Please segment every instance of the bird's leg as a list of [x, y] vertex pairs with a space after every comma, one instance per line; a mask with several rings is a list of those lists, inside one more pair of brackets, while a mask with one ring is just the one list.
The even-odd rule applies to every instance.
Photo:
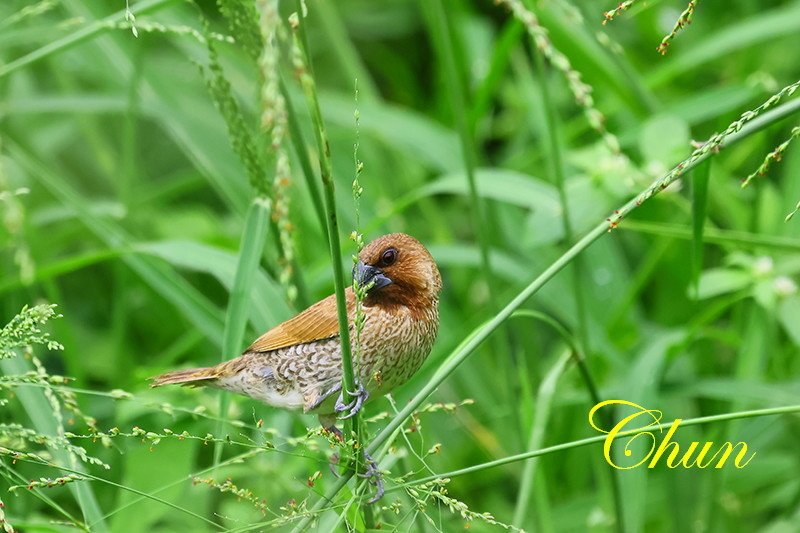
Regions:
[[[382, 479], [382, 475], [377, 464], [368, 453], [364, 450], [363, 455], [365, 461], [364, 472], [357, 475], [363, 478], [368, 479], [370, 483], [376, 487], [376, 493], [368, 502], [370, 505], [376, 502], [384, 495], [384, 484]], [[338, 412], [349, 410], [352, 412], [342, 418], [348, 418], [360, 409], [367, 397], [367, 393], [363, 386], [359, 385], [359, 391], [352, 395], [356, 396], [356, 399], [348, 405], [343, 404], [341, 394], [336, 403], [336, 409]], [[343, 443], [345, 442], [344, 434], [336, 425], [336, 418], [332, 415], [319, 415], [320, 422], [324, 429], [334, 435]], [[339, 463], [340, 457], [338, 453], [334, 453], [331, 457], [329, 465], [331, 471], [337, 478], [341, 475], [336, 471], [336, 467]], [[357, 401], [361, 398], [361, 402]]]
[[348, 394], [355, 397], [350, 403], [346, 404], [344, 402], [344, 396], [341, 392], [334, 406], [334, 408], [337, 413], [347, 413], [339, 417], [341, 419], [347, 419], [356, 415], [361, 409], [364, 403], [368, 399], [369, 394], [365, 387], [360, 382], [356, 391], [355, 392], [347, 391]]
[[373, 504], [382, 498], [385, 491], [382, 476], [377, 464], [365, 450], [363, 454], [366, 463], [364, 473], [358, 474], [360, 477], [368, 479], [370, 483], [376, 487], [376, 492], [374, 496], [368, 500], [368, 504]]

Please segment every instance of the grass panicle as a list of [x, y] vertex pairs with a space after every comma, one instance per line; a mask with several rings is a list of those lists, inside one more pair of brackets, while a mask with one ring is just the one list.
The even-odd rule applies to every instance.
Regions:
[[138, 39], [139, 33], [138, 28], [136, 24], [136, 18], [134, 14], [131, 10], [129, 0], [126, 0], [125, 15], [124, 14], [125, 21], [134, 37]]
[[278, 230], [281, 253], [280, 261], [281, 265], [280, 281], [286, 287], [288, 299], [293, 302], [297, 297], [297, 288], [293, 282], [294, 246], [292, 237], [293, 227], [290, 215], [290, 201], [289, 190], [292, 180], [290, 161], [286, 146], [286, 138], [289, 126], [286, 100], [280, 89], [280, 47], [278, 41], [283, 39], [284, 28], [278, 12], [278, 2], [274, 0], [260, 0], [255, 4], [260, 17], [260, 28], [264, 45], [259, 61], [259, 68], [261, 75], [261, 127], [270, 137], [270, 152], [274, 154], [275, 172], [272, 189], [273, 206], [272, 219]]
[[222, 493], [229, 493], [233, 495], [239, 500], [243, 500], [251, 504], [261, 515], [266, 515], [269, 509], [266, 500], [255, 495], [250, 489], [240, 488], [229, 478], [221, 482], [218, 481], [212, 477], [202, 477], [196, 476], [192, 478], [192, 483], [195, 485], [201, 484], [206, 485]]
[[604, 143], [612, 153], [616, 154], [620, 153], [620, 145], [616, 136], [607, 131], [605, 124], [606, 118], [595, 106], [595, 102], [592, 94], [593, 90], [590, 85], [583, 81], [581, 74], [572, 65], [568, 57], [556, 48], [549, 37], [547, 29], [542, 26], [533, 10], [528, 8], [523, 0], [497, 0], [498, 4], [505, 6], [523, 25], [532, 38], [536, 48], [547, 60], [564, 77], [577, 105], [581, 108], [588, 123], [601, 137]]
[[[75, 475], [82, 476], [82, 463], [110, 468], [103, 461], [88, 454], [84, 448], [72, 444], [66, 436], [63, 410], [73, 414], [77, 420], [83, 421], [92, 433], [97, 429], [93, 418], [83, 413], [78, 406], [74, 393], [58, 388], [55, 384], [65, 382], [64, 378], [49, 376], [40, 361], [33, 354], [34, 347], [40, 346], [52, 351], [62, 350], [63, 346], [42, 329], [52, 319], [61, 317], [55, 310], [55, 304], [43, 304], [31, 307], [25, 307], [0, 330], [0, 366], [6, 378], [0, 384], [0, 391], [10, 392], [29, 417], [33, 427], [28, 427], [20, 423], [0, 424], [0, 439], [5, 445], [0, 447], [0, 454], [13, 462], [30, 458], [43, 463], [42, 455], [53, 459], [52, 466]], [[90, 487], [82, 484], [70, 484], [70, 489], [82, 511], [86, 521], [98, 521], [98, 530], [105, 529], [95, 497]], [[29, 370], [29, 365], [18, 357], [19, 352], [25, 353], [34, 365], [34, 370]], [[9, 409], [10, 398], [3, 398], [0, 404]], [[35, 384], [39, 388], [31, 390], [30, 386]]]
[[37, 2], [26, 6], [13, 13], [0, 22], [0, 30], [2, 30], [24, 21], [30, 19], [40, 16], [56, 8], [59, 2], [56, 0], [41, 0]]
[[611, 21], [620, 14], [628, 9], [639, 0], [624, 0], [626, 1], [620, 2], [618, 6], [610, 10], [603, 13], [604, 20], [603, 21], [603, 25], [604, 25]]
[[746, 188], [755, 177], [762, 177], [766, 175], [772, 163], [776, 163], [781, 161], [784, 153], [791, 143], [798, 137], [800, 137], [800, 126], [795, 126], [791, 131], [790, 136], [767, 155], [757, 170], [746, 177], [742, 182], [742, 188]]
[[692, 22], [696, 6], [699, 4], [699, 0], [690, 0], [686, 8], [680, 15], [678, 19], [669, 34], [664, 37], [656, 49], [660, 54], [664, 55], [666, 54], [671, 43], [680, 31]]
[[[693, 151], [687, 159], [673, 168], [666, 174], [652, 183], [646, 190], [639, 194], [634, 204], [628, 204], [621, 209], [615, 211], [609, 219], [609, 231], [616, 228], [619, 223], [632, 208], [640, 205], [659, 192], [664, 190], [672, 183], [709, 156], [718, 153], [724, 143], [732, 138], [739, 139], [739, 134], [747, 125], [778, 104], [785, 98], [791, 97], [800, 85], [800, 79], [775, 93], [756, 108], [742, 113], [739, 119], [731, 123], [724, 131], [715, 134]], [[787, 114], [792, 114], [800, 104], [800, 100], [794, 100], [783, 108]], [[785, 116], [779, 112], [769, 117], [774, 120]], [[769, 124], [773, 120], [764, 120], [758, 125], [762, 127]]]
[[63, 346], [58, 342], [52, 339], [50, 333], [43, 331], [42, 327], [50, 320], [62, 317], [55, 310], [56, 304], [43, 304], [31, 307], [25, 307], [6, 324], [0, 331], [0, 359], [5, 359], [15, 357], [19, 349], [29, 350], [33, 345], [41, 345], [50, 350], [62, 350]]
[[209, 39], [218, 42], [229, 44], [237, 43], [233, 36], [211, 31], [203, 32], [197, 29], [187, 25], [166, 24], [155, 21], [137, 21], [135, 25], [129, 20], [123, 21], [106, 21], [105, 27], [111, 29], [129, 31], [136, 29], [136, 37], [139, 33], [146, 34], [158, 34], [190, 37], [202, 44], [206, 44]]
[[259, 26], [259, 18], [254, 2], [241, 2], [237, 0], [217, 0], [217, 4], [223, 16], [227, 21], [231, 34], [235, 36], [237, 42], [245, 51], [253, 61], [257, 61], [262, 54], [263, 48], [262, 35]]
[[264, 198], [270, 198], [270, 186], [264, 170], [266, 166], [261, 152], [246, 118], [219, 61], [218, 53], [213, 40], [207, 39], [207, 43], [209, 63], [204, 67], [200, 67], [207, 85], [208, 90], [227, 126], [231, 145], [243, 164], [250, 184], [257, 196]]
[[[663, 37], [657, 48], [657, 52], [662, 55], [666, 54], [671, 43], [676, 38], [677, 34], [692, 22], [695, 10], [701, 0], [690, 0], [686, 8], [681, 13], [670, 32]], [[625, 0], [619, 4], [616, 8], [603, 13], [603, 20], [602, 24], [605, 25], [623, 12], [627, 10], [635, 4], [638, 0]]]

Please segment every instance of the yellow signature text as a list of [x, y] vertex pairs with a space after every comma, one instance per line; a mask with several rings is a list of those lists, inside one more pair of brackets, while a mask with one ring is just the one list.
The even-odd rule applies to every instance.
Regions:
[[[707, 468], [712, 465], [717, 469], [721, 469], [738, 448], [738, 452], [733, 459], [733, 465], [740, 469], [746, 467], [757, 453], [753, 452], [748, 456], [748, 445], [744, 442], [733, 443], [726, 442], [716, 447], [714, 442], [691, 442], [684, 449], [676, 442], [672, 440], [683, 419], [676, 419], [669, 425], [664, 435], [665, 424], [661, 424], [662, 414], [660, 410], [650, 409], [629, 401], [616, 399], [603, 401], [597, 404], [589, 411], [588, 420], [592, 428], [607, 435], [604, 441], [603, 450], [604, 459], [613, 467], [624, 471], [645, 465], [652, 470], [664, 458], [668, 468]], [[603, 429], [596, 421], [599, 410], [606, 408], [611, 409], [622, 406], [633, 408], [633, 413], [624, 417], [610, 429]], [[633, 464], [620, 465], [616, 463], [612, 453], [612, 446], [616, 440], [624, 441], [623, 456], [630, 457]], [[646, 453], [639, 452], [634, 458], [634, 449], [641, 449], [633, 443], [644, 441]], [[659, 441], [657, 434], [664, 437]]]

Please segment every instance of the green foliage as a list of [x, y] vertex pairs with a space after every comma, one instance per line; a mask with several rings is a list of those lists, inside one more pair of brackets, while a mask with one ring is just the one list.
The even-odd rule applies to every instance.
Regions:
[[262, 152], [258, 149], [255, 137], [244, 116], [236, 97], [220, 63], [216, 46], [212, 40], [207, 40], [209, 63], [207, 67], [201, 67], [209, 91], [220, 113], [225, 120], [232, 146], [245, 168], [251, 186], [260, 196], [269, 197], [270, 190], [265, 174]]
[[[0, 311], [8, 325], [0, 331], [0, 524], [3, 530], [177, 531], [354, 530], [442, 531], [510, 527], [538, 530], [798, 531], [797, 435], [800, 373], [800, 226], [789, 216], [800, 208], [796, 34], [800, 26], [800, 2], [735, 1], [588, 2], [522, 0], [417, 2], [226, 0], [203, 6], [172, 0], [111, 2], [0, 2]], [[352, 249], [337, 239], [353, 231], [356, 245], [390, 231], [407, 231], [429, 246], [444, 276], [439, 339], [425, 367], [392, 398], [372, 401], [345, 443], [317, 427], [316, 419], [208, 390], [147, 388], [147, 378], [170, 368], [207, 365], [236, 356], [248, 340], [344, 285]], [[664, 412], [664, 422], [683, 418], [679, 441], [746, 441], [758, 453], [750, 467], [717, 471], [657, 468], [608, 474], [599, 436], [586, 423], [587, 410], [600, 398], [624, 398]], [[387, 493], [378, 504], [366, 507], [368, 481], [333, 477], [328, 462], [351, 447], [369, 451], [384, 473]]]
[[10, 358], [16, 356], [16, 350], [22, 348], [28, 349], [34, 345], [43, 345], [50, 350], [61, 350], [63, 346], [50, 338], [50, 334], [42, 331], [41, 327], [54, 317], [60, 317], [55, 310], [56, 305], [39, 305], [31, 308], [25, 307], [0, 331], [0, 359]]

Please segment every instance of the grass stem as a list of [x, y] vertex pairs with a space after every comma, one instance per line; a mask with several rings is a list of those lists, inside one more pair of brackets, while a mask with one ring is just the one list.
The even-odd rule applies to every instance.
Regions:
[[[340, 338], [342, 366], [342, 396], [345, 403], [349, 403], [355, 399], [351, 393], [358, 389], [352, 359], [349, 321], [346, 302], [344, 274], [335, 199], [335, 185], [329, 144], [318, 100], [308, 49], [307, 37], [302, 19], [303, 8], [301, 0], [296, 0], [296, 19], [293, 23], [296, 56], [295, 63], [312, 121], [318, 150], [328, 241], [333, 273]], [[358, 413], [347, 421], [346, 427], [353, 434], [357, 443], [359, 442], [360, 415]], [[365, 519], [371, 518], [371, 511], [365, 509]], [[349, 478], [348, 474], [343, 474], [343, 478]], [[358, 447], [363, 453], [364, 446]], [[363, 454], [358, 452], [357, 457]]]

